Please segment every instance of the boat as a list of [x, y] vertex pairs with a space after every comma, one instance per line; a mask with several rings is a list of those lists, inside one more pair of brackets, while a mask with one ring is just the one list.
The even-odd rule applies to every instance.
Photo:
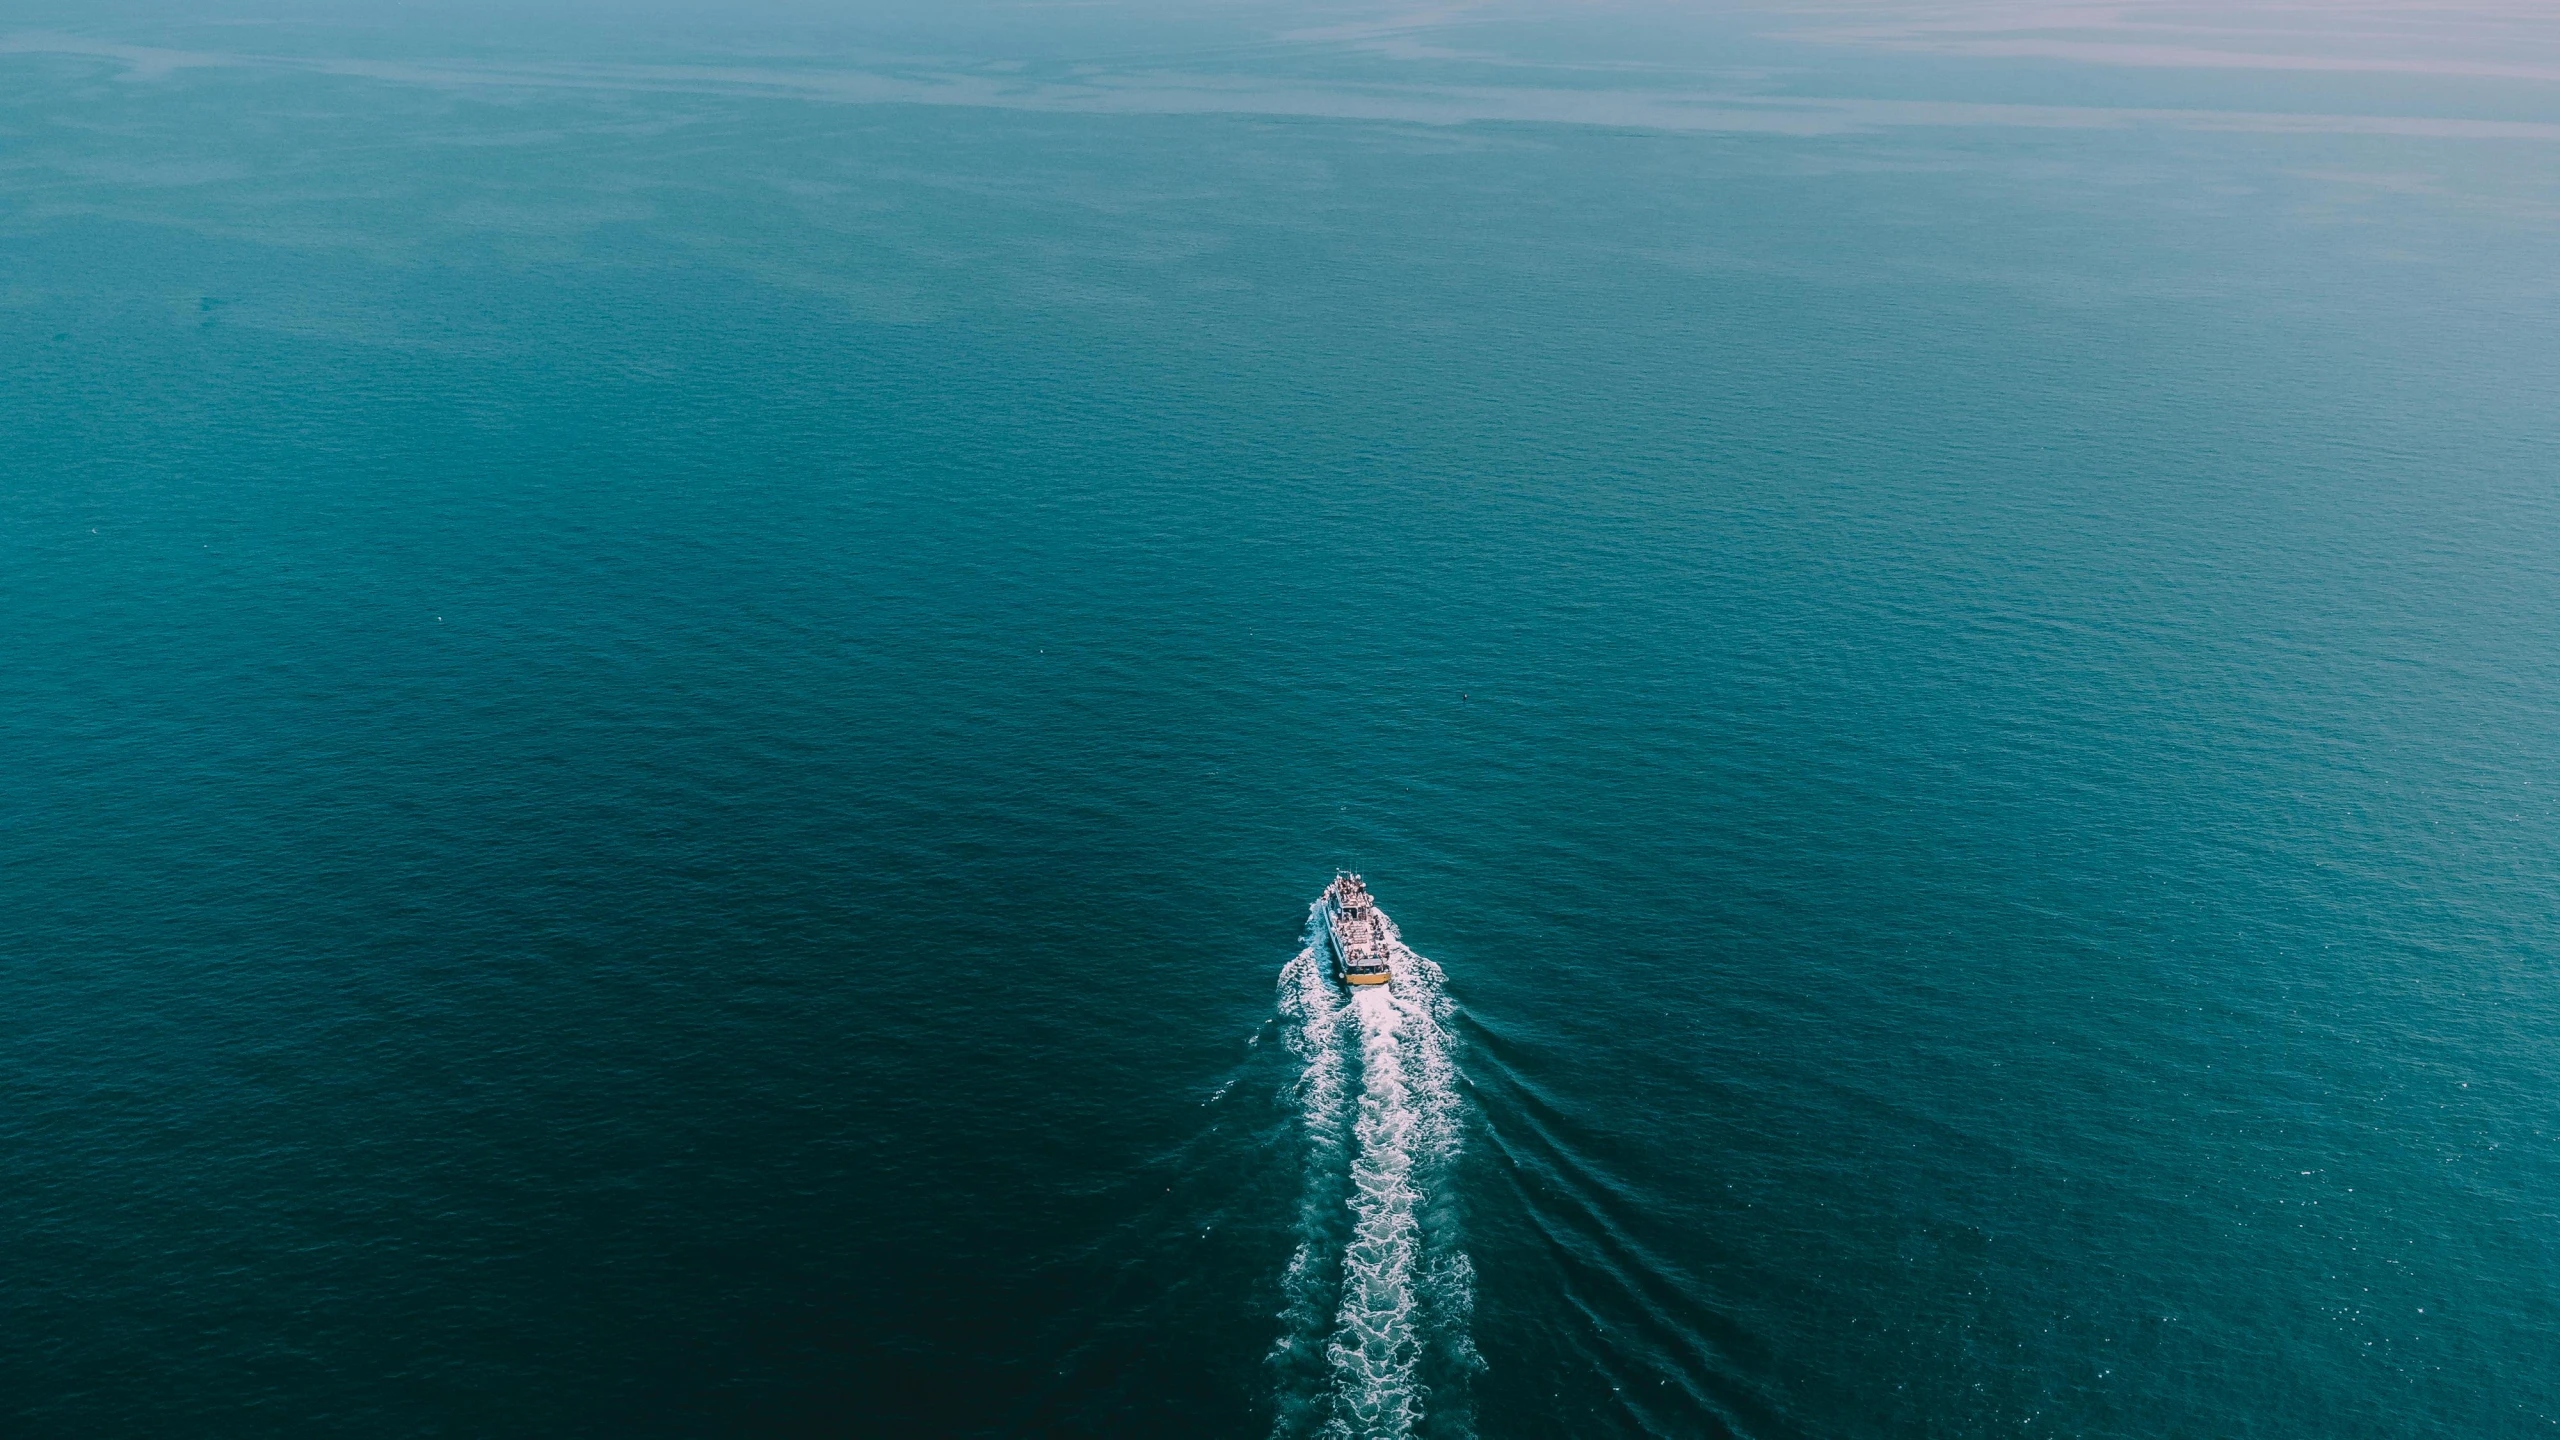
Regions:
[[1325, 891], [1319, 906], [1326, 945], [1335, 977], [1345, 985], [1355, 987], [1391, 984], [1386, 926], [1359, 874], [1339, 870]]

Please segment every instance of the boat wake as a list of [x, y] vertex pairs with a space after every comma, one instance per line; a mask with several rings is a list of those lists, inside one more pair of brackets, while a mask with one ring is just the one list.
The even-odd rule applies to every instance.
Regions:
[[1331, 979], [1315, 920], [1308, 945], [1280, 972], [1279, 1001], [1283, 1032], [1300, 1068], [1292, 1089], [1305, 1151], [1298, 1243], [1282, 1277], [1282, 1332], [1269, 1358], [1277, 1379], [1276, 1440], [1469, 1435], [1468, 1380], [1481, 1365], [1470, 1338], [1473, 1270], [1461, 1246], [1450, 1180], [1461, 1142], [1461, 1103], [1446, 1025], [1449, 1011], [1438, 966], [1404, 946], [1389, 921], [1384, 935], [1394, 983], [1347, 992]]

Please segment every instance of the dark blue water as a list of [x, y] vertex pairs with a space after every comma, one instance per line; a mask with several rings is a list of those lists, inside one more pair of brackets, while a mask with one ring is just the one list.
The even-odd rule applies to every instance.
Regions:
[[[2496, 1436], [2560, 1425], [2560, 511], [2559, 32], [2530, 14], [2434, 11], [2212, 30], [1949, 29], [1926, 17], [1496, 11], [1414, 21], [1363, 11], [414, 15], [346, 6], [227, 26], [176, 13], [35, 14], [0, 38], [0, 1410], [12, 1435], [372, 1435]], [[1333, 868], [1361, 868], [1411, 948], [1393, 1017], [1288, 971]]]

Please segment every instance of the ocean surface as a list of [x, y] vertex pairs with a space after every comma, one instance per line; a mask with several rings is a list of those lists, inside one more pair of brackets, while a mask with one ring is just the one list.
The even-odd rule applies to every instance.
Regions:
[[[17, 4], [0, 16], [0, 1421], [8, 1436], [2216, 1437], [2508, 1437], [2560, 1428], [2560, 18], [2527, 6], [1364, 6]], [[1396, 987], [1349, 997], [1321, 975], [1309, 909], [1338, 866], [1361, 870], [1399, 931]]]

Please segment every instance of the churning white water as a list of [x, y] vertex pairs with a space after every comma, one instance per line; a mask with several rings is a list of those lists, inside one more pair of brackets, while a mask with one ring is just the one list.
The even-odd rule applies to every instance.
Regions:
[[1297, 1245], [1283, 1278], [1282, 1334], [1271, 1356], [1280, 1382], [1275, 1436], [1342, 1439], [1466, 1433], [1465, 1381], [1477, 1362], [1471, 1343], [1472, 1272], [1459, 1240], [1447, 1186], [1461, 1143], [1460, 1100], [1445, 1024], [1448, 1013], [1439, 967], [1406, 947], [1386, 922], [1393, 985], [1347, 993], [1332, 980], [1318, 942], [1309, 945], [1281, 971], [1280, 1008], [1286, 1039], [1301, 1068], [1294, 1083], [1306, 1169]]

